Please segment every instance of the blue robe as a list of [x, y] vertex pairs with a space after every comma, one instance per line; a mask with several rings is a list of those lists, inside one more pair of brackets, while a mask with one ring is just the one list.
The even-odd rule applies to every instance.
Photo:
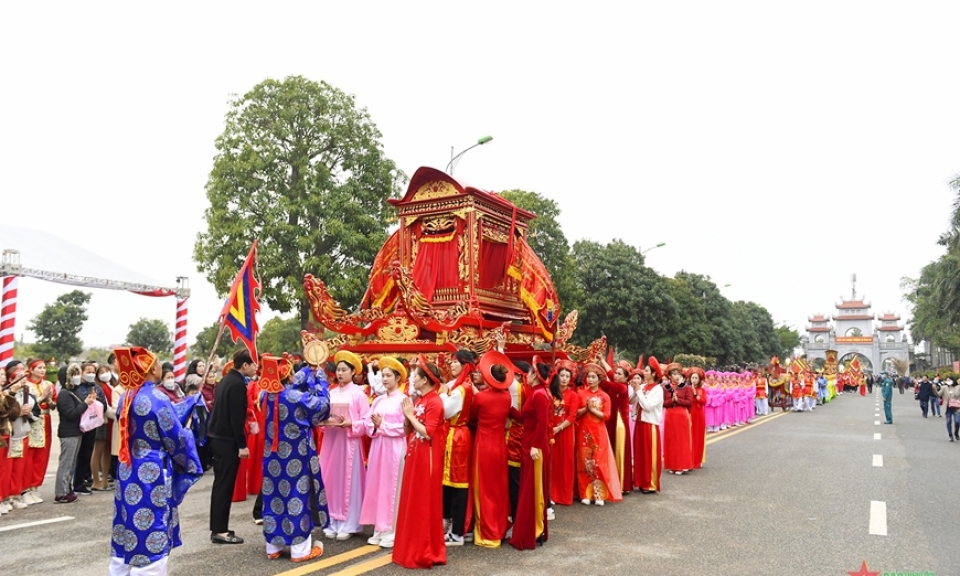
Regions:
[[[300, 545], [309, 537], [315, 526], [314, 512], [318, 523], [322, 528], [328, 525], [327, 501], [321, 476], [316, 444], [312, 428], [329, 417], [330, 409], [328, 385], [322, 371], [318, 378], [309, 366], [296, 373], [294, 381], [278, 394], [268, 394], [263, 405], [266, 412], [262, 491], [263, 503], [263, 529], [266, 542], [278, 546]], [[272, 450], [275, 434], [277, 438], [277, 451]]]
[[[131, 461], [129, 465], [118, 464], [118, 480], [115, 490], [115, 508], [112, 537], [113, 556], [123, 559], [124, 564], [141, 567], [160, 560], [181, 544], [177, 509], [189, 488], [203, 475], [192, 432], [183, 427], [169, 398], [155, 387], [154, 382], [146, 382], [137, 391], [129, 411], [128, 434]], [[131, 394], [128, 390], [121, 398], [117, 411], [119, 415]]]
[[199, 394], [185, 396], [180, 402], [173, 404], [173, 405], [182, 426], [189, 427], [194, 437], [195, 445], [199, 447], [205, 445], [206, 439], [207, 427], [210, 415], [202, 396]]

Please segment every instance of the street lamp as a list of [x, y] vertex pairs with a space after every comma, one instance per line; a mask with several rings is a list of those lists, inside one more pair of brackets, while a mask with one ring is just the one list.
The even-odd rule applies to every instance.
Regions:
[[454, 156], [454, 148], [451, 146], [451, 158], [446, 168], [446, 170], [451, 177], [461, 157], [468, 151], [476, 147], [492, 141], [493, 137], [488, 135], [481, 138], [474, 144], [465, 149], [458, 154]]
[[643, 255], [654, 249], [659, 248], [665, 246], [666, 242], [661, 242], [650, 248], [641, 251], [640, 254]]

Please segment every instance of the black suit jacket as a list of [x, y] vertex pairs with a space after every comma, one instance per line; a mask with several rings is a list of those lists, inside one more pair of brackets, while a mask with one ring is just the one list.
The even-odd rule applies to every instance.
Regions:
[[236, 442], [239, 449], [247, 448], [246, 439], [245, 424], [248, 405], [245, 378], [236, 370], [231, 370], [217, 385], [214, 396], [213, 408], [210, 418], [208, 429], [208, 436], [214, 438], [232, 440]]

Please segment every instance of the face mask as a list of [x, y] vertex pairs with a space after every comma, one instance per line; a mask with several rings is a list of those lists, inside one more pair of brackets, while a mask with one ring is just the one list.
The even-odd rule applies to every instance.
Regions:
[[101, 382], [106, 383], [111, 381], [111, 372], [107, 372], [105, 373], [100, 374], [99, 379]]
[[168, 390], [174, 390], [177, 386], [176, 382], [173, 380], [166, 380], [161, 384]]
[[90, 373], [83, 375], [83, 381], [87, 383], [91, 383], [95, 381], [95, 375]]
[[75, 386], [80, 384], [81, 380], [81, 378], [78, 374], [77, 376], [72, 376], [71, 379], [71, 384]]

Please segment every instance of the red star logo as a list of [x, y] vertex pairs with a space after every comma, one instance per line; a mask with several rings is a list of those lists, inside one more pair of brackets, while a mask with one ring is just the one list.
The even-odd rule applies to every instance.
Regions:
[[865, 561], [863, 559], [861, 567], [857, 572], [849, 571], [846, 573], [850, 576], [879, 576], [881, 571], [869, 571]]

